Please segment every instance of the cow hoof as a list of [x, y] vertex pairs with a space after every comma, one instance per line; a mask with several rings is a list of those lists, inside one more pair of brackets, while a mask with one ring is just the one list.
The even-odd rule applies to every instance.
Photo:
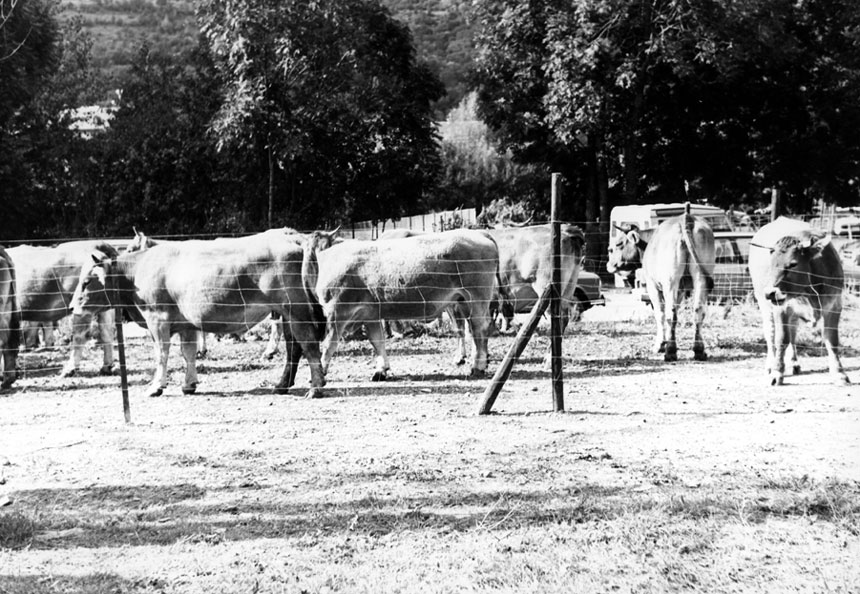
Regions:
[[163, 388], [158, 388], [150, 391], [148, 395], [150, 397], [159, 397], [163, 395]]
[[783, 376], [780, 374], [772, 374], [770, 381], [770, 385], [773, 386], [779, 386], [783, 385]]
[[678, 360], [677, 353], [675, 352], [671, 352], [667, 351], [664, 356], [664, 361], [669, 362], [675, 362]]
[[16, 379], [11, 379], [7, 380], [3, 380], [0, 384], [0, 389], [6, 389], [11, 388], [15, 380]]
[[323, 389], [317, 387], [313, 387], [308, 390], [305, 397], [308, 399], [315, 399], [324, 398], [326, 395]]
[[663, 341], [657, 345], [655, 345], [654, 350], [655, 353], [662, 353], [666, 351], [666, 343], [667, 342]]
[[208, 357], [208, 351], [200, 351], [196, 353], [196, 359], [200, 360], [205, 359]]
[[197, 384], [196, 382], [187, 386], [183, 386], [182, 390], [183, 394], [190, 395], [188, 394], [193, 394], [196, 392]]
[[112, 366], [102, 366], [99, 370], [99, 375], [104, 376], [112, 376], [114, 371]]
[[695, 351], [694, 354], [694, 360], [699, 361], [707, 361], [708, 357], [705, 351]]
[[371, 379], [371, 381], [375, 382], [386, 381], [387, 379], [387, 373], [384, 371], [376, 371], [373, 375]]
[[792, 368], [792, 374], [795, 375], [800, 375], [801, 373], [801, 369], [800, 365], [794, 365]]
[[262, 356], [263, 359], [269, 361], [273, 360], [276, 355], [279, 351], [265, 351]]
[[75, 376], [77, 374], [77, 370], [74, 368], [64, 368], [61, 372], [60, 376], [66, 378]]
[[841, 374], [840, 376], [836, 378], [835, 383], [836, 385], [845, 386], [851, 385], [851, 383], [849, 379], [845, 374]]
[[461, 357], [454, 361], [455, 365], [460, 366], [464, 365], [466, 362], [466, 361], [465, 357]]
[[476, 378], [484, 377], [486, 374], [486, 370], [476, 369], [478, 368], [472, 368], [469, 374], [469, 377]]

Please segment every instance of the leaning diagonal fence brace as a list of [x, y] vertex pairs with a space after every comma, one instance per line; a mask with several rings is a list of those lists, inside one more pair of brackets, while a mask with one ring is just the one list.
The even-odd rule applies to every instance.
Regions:
[[518, 360], [548, 307], [550, 303], [552, 291], [552, 285], [547, 285], [542, 294], [534, 306], [527, 323], [522, 326], [516, 337], [514, 342], [508, 351], [483, 395], [483, 400], [477, 414], [489, 414], [498, 395], [511, 373], [514, 363]]

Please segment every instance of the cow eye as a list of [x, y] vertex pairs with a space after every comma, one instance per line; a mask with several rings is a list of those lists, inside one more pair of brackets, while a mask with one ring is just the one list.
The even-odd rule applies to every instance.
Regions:
[[797, 260], [792, 260], [787, 264], [787, 268], [790, 269], [796, 268], [798, 264]]

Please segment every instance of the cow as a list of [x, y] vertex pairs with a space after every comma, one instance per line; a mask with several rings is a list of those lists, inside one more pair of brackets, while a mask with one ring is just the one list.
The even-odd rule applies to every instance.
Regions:
[[196, 336], [198, 331], [221, 333], [246, 332], [275, 310], [281, 314], [289, 330], [284, 371], [275, 391], [283, 394], [293, 385], [300, 356], [304, 354], [310, 363], [311, 385], [307, 397], [321, 397], [325, 381], [320, 359], [319, 342], [324, 332], [325, 320], [303, 275], [303, 269], [309, 268], [305, 237], [288, 229], [275, 229], [247, 237], [162, 243], [141, 250], [124, 253], [114, 258], [94, 256], [92, 264], [83, 274], [74, 302], [77, 312], [109, 307], [123, 307], [138, 321], [144, 322], [154, 342], [157, 365], [153, 379], [146, 392], [150, 396], [162, 396], [168, 380], [167, 367], [171, 335], [179, 333], [186, 366], [183, 394], [195, 393], [198, 382], [196, 368]]
[[497, 288], [498, 250], [494, 242], [483, 233], [469, 230], [453, 230], [444, 232], [383, 241], [349, 241], [333, 245], [328, 234], [315, 231], [310, 240], [313, 255], [308, 276], [315, 277], [315, 294], [328, 321], [328, 327], [323, 346], [323, 365], [326, 370], [341, 338], [353, 327], [363, 323], [377, 356], [372, 381], [385, 381], [390, 367], [385, 347], [383, 320], [432, 320], [450, 306], [454, 306], [455, 316], [468, 320], [474, 345], [470, 374], [479, 376], [485, 372], [488, 360], [487, 339], [490, 322], [489, 304]]
[[16, 272], [13, 260], [5, 249], [0, 248], [0, 388], [5, 389], [11, 387], [17, 376], [16, 363], [21, 338], [20, 319], [20, 312], [17, 301], [16, 280]]
[[[56, 322], [72, 313], [71, 302], [80, 279], [82, 269], [91, 263], [91, 253], [97, 252], [106, 257], [116, 257], [117, 250], [106, 242], [98, 240], [63, 242], [55, 247], [23, 245], [9, 248], [8, 253], [15, 263], [17, 279], [17, 295], [22, 321], [40, 324], [48, 324]], [[83, 350], [91, 324], [92, 312], [72, 317], [72, 347], [70, 356], [60, 372], [63, 377], [74, 375], [79, 369]], [[109, 376], [113, 371], [114, 357], [113, 351], [114, 313], [111, 309], [95, 312], [99, 325], [99, 341], [103, 350], [103, 361], [98, 373]]]
[[[124, 248], [124, 252], [127, 253], [143, 250], [160, 243], [173, 243], [168, 240], [157, 240], [137, 230], [137, 228], [133, 227], [134, 237]], [[208, 350], [205, 332], [199, 331], [196, 337], [196, 355], [198, 359], [205, 359], [208, 354]]]
[[708, 360], [701, 332], [706, 311], [708, 294], [714, 287], [715, 246], [713, 230], [704, 219], [691, 215], [688, 208], [684, 214], [664, 220], [655, 230], [641, 230], [634, 227], [622, 230], [615, 245], [610, 247], [607, 271], [611, 273], [628, 273], [641, 267], [642, 274], [653, 309], [657, 329], [653, 349], [655, 353], [664, 352], [664, 360], [668, 362], [677, 360], [676, 328], [678, 307], [682, 292], [692, 287], [695, 324], [695, 334], [693, 347], [694, 359], [700, 361]]
[[828, 355], [830, 373], [835, 383], [844, 385], [850, 383], [842, 368], [839, 355], [838, 325], [841, 317], [844, 276], [841, 261], [829, 237], [802, 221], [781, 217], [759, 229], [750, 242], [749, 268], [755, 296], [762, 314], [763, 327], [767, 348], [766, 371], [773, 386], [783, 385], [786, 354], [790, 357], [793, 374], [800, 373], [795, 342], [798, 323], [802, 319], [815, 323], [822, 321], [822, 336]]
[[[508, 328], [514, 313], [529, 311], [552, 280], [552, 250], [551, 225], [545, 225], [496, 228], [485, 231], [494, 239], [499, 249], [501, 283], [508, 293], [502, 297], [500, 304]], [[560, 224], [561, 266], [562, 330], [566, 328], [570, 315], [570, 310], [576, 306], [574, 295], [583, 259], [584, 234], [577, 226]]]

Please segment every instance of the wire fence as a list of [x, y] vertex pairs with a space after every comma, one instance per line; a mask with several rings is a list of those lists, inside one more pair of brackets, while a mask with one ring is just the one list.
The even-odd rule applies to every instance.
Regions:
[[[398, 297], [403, 308], [415, 310], [423, 307], [428, 311], [438, 312], [445, 303], [435, 303], [434, 291], [451, 282], [451, 270], [424, 271], [421, 282], [414, 282]], [[845, 286], [843, 298], [843, 320], [839, 333], [844, 338], [856, 339], [860, 330], [857, 290], [860, 285], [860, 262], [843, 259]], [[715, 274], [718, 302], [735, 301], [747, 301], [751, 303], [751, 284], [748, 271], [737, 266], [720, 270], [719, 265]], [[209, 279], [214, 283], [219, 283], [219, 290], [228, 297], [223, 305], [230, 308], [251, 304], [259, 306], [247, 289], [235, 283], [236, 279], [233, 272], [210, 275]], [[634, 300], [620, 300], [611, 308], [620, 322], [628, 321], [631, 315], [637, 319], [648, 318], [647, 313], [642, 315], [644, 305]], [[843, 256], [860, 258], [860, 246], [853, 248], [855, 241], [850, 232], [845, 236], [833, 236], [834, 245]], [[71, 342], [71, 324], [66, 321], [57, 326], [47, 325], [41, 332], [52, 334], [57, 342]], [[60, 301], [68, 313], [70, 305], [70, 294], [39, 290], [28, 294], [22, 292], [22, 297], [46, 297]], [[404, 290], [403, 284], [408, 279], [401, 275], [389, 285], [383, 284], [376, 288], [380, 294], [394, 295]], [[744, 266], [750, 245], [746, 244], [738, 255], [718, 260], [718, 264]], [[496, 289], [496, 280], [491, 284], [474, 283], [467, 289], [483, 294]], [[520, 297], [522, 307], [515, 308], [520, 312], [528, 310], [536, 297], [535, 290]], [[604, 272], [604, 286], [600, 290], [607, 294], [625, 294], [624, 290], [615, 289], [611, 280]], [[459, 262], [463, 267], [488, 266], [489, 261], [464, 258]], [[107, 241], [122, 251], [130, 242], [132, 238], [108, 239]], [[46, 313], [58, 306], [32, 306], [30, 318], [38, 317], [35, 313]], [[818, 281], [830, 285], [836, 280], [823, 275], [809, 275], [812, 282]], [[414, 216], [402, 227], [425, 231], [427, 221], [422, 222], [422, 229], [406, 226], [419, 224]], [[597, 259], [592, 265], [592, 269], [605, 270], [605, 259]], [[43, 279], [49, 282], [57, 281], [58, 271], [53, 269]], [[197, 305], [210, 306], [211, 302], [203, 301], [207, 290], [201, 290]], [[198, 239], [205, 238], [198, 236], [172, 236], [173, 240]], [[350, 284], [356, 279], [346, 275], [341, 278], [341, 283]], [[90, 337], [98, 342], [101, 338], [100, 334], [90, 329]], [[213, 261], [201, 261], [199, 269], [218, 263]], [[71, 268], [70, 275], [75, 278], [80, 277], [80, 269]], [[258, 325], [251, 331], [260, 335], [267, 332]], [[295, 283], [301, 284], [301, 275], [293, 273]], [[389, 264], [393, 264], [399, 254], [391, 254]], [[603, 315], [599, 323], [613, 323]], [[585, 315], [582, 324], [590, 324], [590, 318]], [[261, 263], [245, 262], [250, 267]], [[219, 323], [230, 320], [211, 320]], [[193, 274], [186, 279], [191, 283]], [[49, 341], [42, 337], [43, 343]]]

